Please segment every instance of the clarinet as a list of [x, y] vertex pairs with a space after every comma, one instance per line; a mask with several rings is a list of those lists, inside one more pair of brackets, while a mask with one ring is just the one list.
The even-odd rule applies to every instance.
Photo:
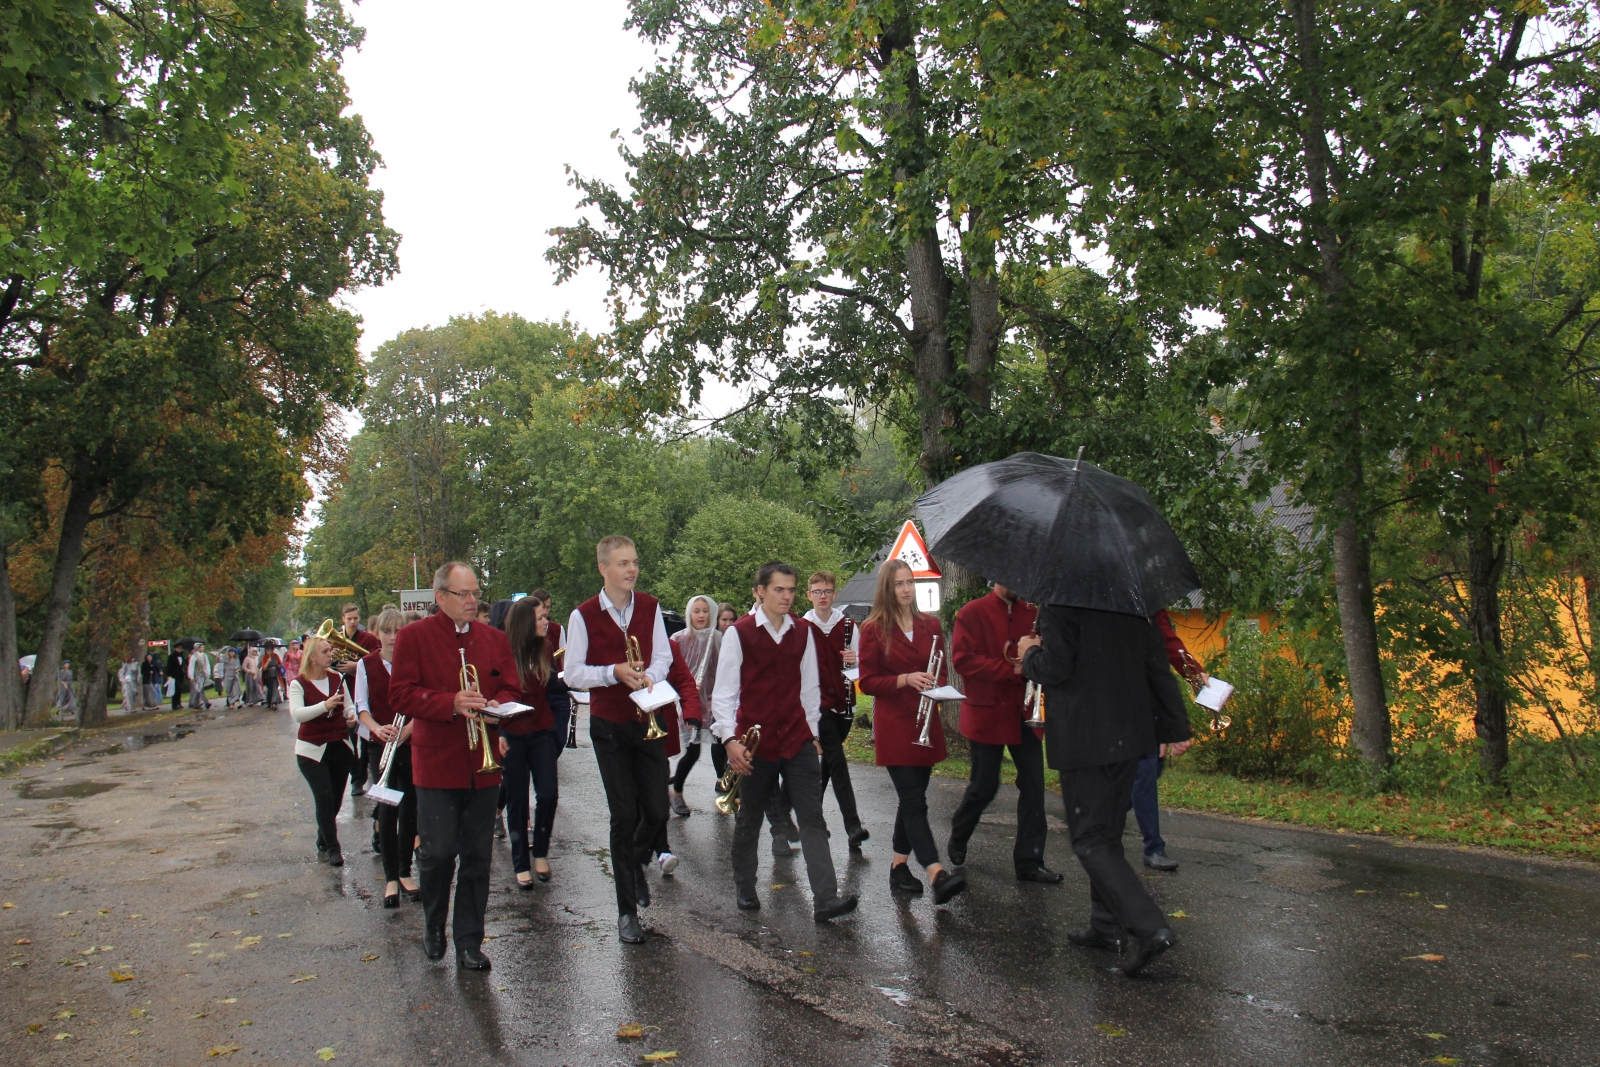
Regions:
[[[853, 723], [855, 712], [855, 690], [854, 683], [849, 678], [842, 675], [843, 691], [846, 695], [847, 705], [836, 712], [845, 719], [847, 726]], [[851, 649], [855, 631], [855, 622], [850, 616], [846, 615], [841, 622], [844, 629], [844, 647], [847, 651]]]

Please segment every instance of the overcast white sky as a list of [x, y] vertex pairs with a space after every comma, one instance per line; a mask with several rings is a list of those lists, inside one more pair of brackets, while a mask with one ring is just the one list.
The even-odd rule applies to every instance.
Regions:
[[550, 228], [575, 220], [577, 197], [563, 166], [618, 182], [624, 176], [612, 130], [632, 131], [638, 122], [628, 80], [653, 62], [650, 48], [622, 25], [628, 10], [623, 0], [451, 0], [368, 0], [347, 7], [368, 33], [361, 51], [347, 54], [345, 68], [355, 111], [364, 118], [386, 163], [375, 182], [384, 191], [387, 222], [401, 233], [400, 275], [384, 286], [355, 293], [348, 302], [365, 319], [363, 351], [368, 352], [406, 328], [443, 324], [452, 315], [495, 310], [537, 319], [572, 318], [579, 326], [598, 331], [606, 326], [603, 279], [594, 271], [559, 288], [544, 257]]

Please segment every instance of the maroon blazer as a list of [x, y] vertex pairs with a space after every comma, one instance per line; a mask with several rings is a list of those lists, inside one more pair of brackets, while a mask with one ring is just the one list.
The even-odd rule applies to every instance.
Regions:
[[961, 734], [970, 741], [995, 745], [1018, 745], [1021, 740], [1022, 721], [1027, 717], [1022, 704], [1026, 680], [1005, 657], [1014, 654], [1018, 640], [1032, 631], [1038, 610], [1021, 599], [1009, 603], [993, 591], [963, 606], [955, 615], [951, 643], [952, 664], [963, 682], [968, 699], [961, 703], [959, 725]]
[[[892, 630], [887, 651], [876, 623], [863, 625], [859, 653], [861, 691], [874, 698], [872, 721], [877, 766], [931, 766], [945, 760], [947, 753], [938, 706], [934, 708], [929, 736], [933, 747], [923, 747], [914, 743], [918, 734], [917, 715], [920, 693], [911, 687], [896, 688], [898, 675], [926, 671], [932, 651], [943, 642], [937, 617], [920, 613], [914, 622], [914, 640], [909, 642], [901, 630]], [[941, 685], [948, 675], [942, 667], [938, 679]]]
[[[389, 687], [389, 702], [394, 711], [412, 719], [413, 783], [420, 788], [457, 789], [498, 788], [500, 773], [479, 774], [483, 753], [468, 749], [467, 720], [454, 712], [454, 695], [459, 691], [460, 649], [465, 649], [468, 662], [477, 668], [481, 690], [487, 701], [515, 701], [522, 695], [505, 633], [481, 623], [471, 623], [466, 633], [457, 634], [454, 621], [443, 611], [403, 628], [398, 635]], [[498, 734], [491, 726], [491, 745]]]
[[[547, 691], [549, 683], [554, 680], [557, 670], [552, 662], [550, 673], [545, 682], [541, 683], [535, 675], [527, 679], [527, 686], [521, 690], [517, 701], [530, 706], [535, 710], [510, 718], [499, 726], [509, 736], [522, 736], [554, 728], [553, 712], [548, 702]], [[513, 661], [513, 674], [515, 669]]]

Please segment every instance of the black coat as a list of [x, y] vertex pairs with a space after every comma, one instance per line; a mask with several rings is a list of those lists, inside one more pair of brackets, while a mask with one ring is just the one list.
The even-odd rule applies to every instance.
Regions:
[[167, 677], [173, 679], [175, 683], [175, 692], [179, 694], [187, 693], [190, 689], [186, 668], [186, 657], [174, 652], [168, 656], [166, 667]]
[[1123, 762], [1157, 754], [1160, 744], [1187, 740], [1191, 734], [1177, 680], [1169, 665], [1161, 632], [1152, 621], [1135, 615], [1047, 605], [1040, 610], [1037, 626], [1043, 645], [1030, 651], [1023, 663], [1024, 675], [1044, 686], [1048, 762], [1053, 769], [1068, 770]]

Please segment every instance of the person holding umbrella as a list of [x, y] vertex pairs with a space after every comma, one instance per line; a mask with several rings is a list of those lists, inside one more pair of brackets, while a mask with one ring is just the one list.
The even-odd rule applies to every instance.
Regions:
[[1140, 760], [1190, 738], [1186, 711], [1153, 615], [1200, 587], [1192, 562], [1150, 496], [1140, 486], [1080, 460], [1023, 453], [961, 472], [925, 493], [917, 502], [932, 550], [1040, 605], [1037, 635], [1022, 637], [1017, 646], [1024, 676], [1042, 686], [1048, 763], [1058, 771], [1073, 847], [1091, 882], [1090, 927], [1068, 935], [1075, 945], [1121, 953], [1132, 942], [1133, 952], [1119, 970], [1133, 976], [1176, 942], [1160, 910], [1123, 854], [1122, 833]]
[[171, 695], [171, 710], [175, 711], [180, 710], [182, 701], [188, 690], [186, 659], [183, 653], [183, 646], [180, 641], [169, 655], [166, 665], [166, 679], [173, 687]]
[[913, 853], [932, 883], [935, 904], [944, 904], [967, 888], [965, 874], [943, 867], [929, 822], [926, 795], [932, 768], [947, 756], [938, 707], [933, 708], [928, 726], [929, 744], [919, 744], [919, 694], [940, 684], [936, 671], [929, 671], [936, 652], [944, 649], [939, 619], [920, 611], [915, 602], [915, 582], [910, 567], [899, 559], [889, 559], [880, 566], [874, 605], [861, 630], [859, 653], [859, 683], [862, 691], [874, 698], [872, 725], [877, 765], [885, 767], [899, 797], [892, 842], [891, 889], [919, 896], [924, 886], [909, 870], [908, 861]]

